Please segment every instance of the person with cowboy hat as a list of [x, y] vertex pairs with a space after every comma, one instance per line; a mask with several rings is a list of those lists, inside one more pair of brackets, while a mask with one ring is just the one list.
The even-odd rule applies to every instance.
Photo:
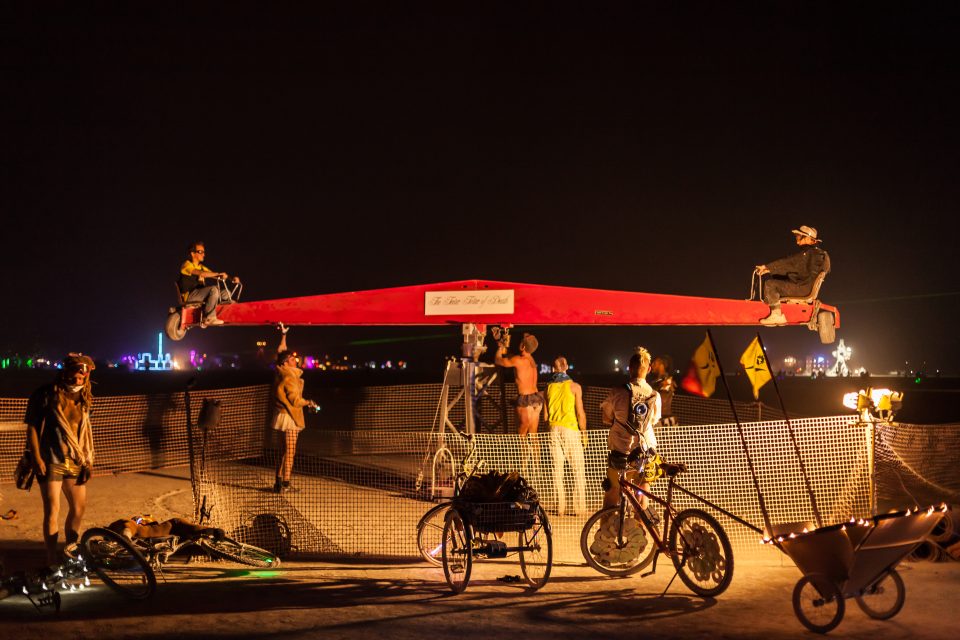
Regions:
[[90, 418], [92, 399], [90, 373], [96, 368], [93, 359], [81, 353], [70, 353], [64, 359], [56, 381], [37, 389], [29, 399], [24, 421], [28, 425], [26, 447], [31, 456], [43, 503], [43, 531], [48, 563], [57, 564], [60, 560], [58, 547], [60, 498], [61, 492], [65, 497], [69, 508], [65, 521], [65, 538], [68, 545], [78, 542], [81, 523], [86, 508], [86, 484], [92, 474], [94, 450]]
[[759, 322], [766, 326], [778, 326], [786, 324], [787, 320], [780, 307], [780, 298], [785, 297], [802, 297], [810, 294], [817, 276], [830, 270], [829, 256], [819, 245], [821, 241], [815, 228], [804, 225], [792, 230], [797, 244], [803, 250], [795, 254], [766, 264], [756, 266], [756, 273], [761, 277], [768, 276], [763, 282], [763, 301], [770, 306], [770, 314]]

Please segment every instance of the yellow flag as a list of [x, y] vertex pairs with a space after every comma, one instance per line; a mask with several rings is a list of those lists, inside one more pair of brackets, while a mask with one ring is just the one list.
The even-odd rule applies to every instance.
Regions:
[[772, 376], [762, 348], [761, 348], [758, 337], [755, 337], [741, 357], [740, 361], [751, 383], [755, 400], [759, 400], [759, 389], [770, 380]]
[[717, 359], [708, 334], [703, 343], [697, 349], [694, 354], [687, 374], [681, 383], [682, 388], [692, 393], [706, 397], [710, 397], [715, 390], [716, 381], [720, 374]]

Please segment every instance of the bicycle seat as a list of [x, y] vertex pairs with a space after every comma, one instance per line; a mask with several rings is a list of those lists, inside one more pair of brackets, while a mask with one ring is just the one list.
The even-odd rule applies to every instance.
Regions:
[[673, 477], [687, 470], [686, 464], [682, 463], [662, 463], [660, 466], [666, 476]]

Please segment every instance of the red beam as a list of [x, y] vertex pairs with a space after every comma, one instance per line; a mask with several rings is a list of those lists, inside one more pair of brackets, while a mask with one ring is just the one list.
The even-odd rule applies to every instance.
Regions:
[[[474, 323], [517, 325], [595, 326], [678, 325], [756, 325], [769, 311], [763, 302], [649, 293], [616, 291], [478, 280], [452, 282], [239, 303], [219, 307], [218, 316], [227, 325], [267, 325], [282, 322], [289, 325], [404, 326]], [[810, 321], [813, 305], [785, 303], [782, 308], [790, 324], [799, 325]], [[839, 328], [839, 314], [836, 308], [822, 304], [821, 309], [832, 312]], [[199, 319], [196, 312], [188, 314], [188, 325]]]

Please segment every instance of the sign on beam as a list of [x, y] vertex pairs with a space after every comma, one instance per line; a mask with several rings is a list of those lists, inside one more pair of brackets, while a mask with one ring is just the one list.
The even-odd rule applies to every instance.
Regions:
[[436, 316], [472, 314], [514, 314], [514, 302], [515, 298], [513, 289], [501, 290], [471, 290], [435, 291], [425, 292], [425, 316]]

